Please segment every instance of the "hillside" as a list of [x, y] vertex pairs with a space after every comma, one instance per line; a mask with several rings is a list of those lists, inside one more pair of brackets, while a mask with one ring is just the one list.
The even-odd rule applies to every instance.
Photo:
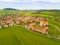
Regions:
[[[47, 36], [39, 33], [38, 33], [30, 31], [23, 27], [17, 26], [13, 26], [15, 27], [10, 27], [1, 29], [0, 32], [0, 37], [1, 41], [0, 39], [0, 45], [54, 45], [52, 44], [56, 45], [60, 45], [60, 41], [58, 40], [56, 40], [51, 38], [45, 37]], [[17, 28], [17, 29], [16, 30], [16, 28]]]
[[31, 16], [43, 18], [47, 19], [47, 20], [49, 24], [49, 33], [47, 35], [37, 32], [32, 31], [27, 29], [27, 28], [20, 26], [16, 25], [18, 26], [9, 27], [0, 29], [0, 45], [60, 45], [60, 11], [48, 11], [50, 10], [46, 11], [42, 11], [38, 13], [36, 12], [38, 11], [30, 11], [24, 12], [26, 11], [21, 11], [9, 10], [11, 11], [5, 10], [0, 10], [0, 16], [1, 16], [5, 15], [3, 16], [7, 15], [11, 15], [15, 16], [13, 15], [27, 16]]
[[19, 9], [9, 8], [5, 8], [2, 10], [17, 10]]

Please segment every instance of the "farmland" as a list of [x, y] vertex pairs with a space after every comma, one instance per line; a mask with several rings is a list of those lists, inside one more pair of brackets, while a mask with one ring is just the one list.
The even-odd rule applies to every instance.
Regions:
[[56, 45], [60, 45], [60, 11], [54, 10], [50, 11], [52, 10], [49, 10], [45, 11], [47, 10], [43, 11], [30, 11], [32, 10], [28, 11], [24, 11], [10, 10], [0, 10], [0, 16], [7, 15], [15, 15], [19, 14], [21, 16], [32, 16], [37, 17], [37, 16], [41, 18], [46, 18], [49, 23], [49, 33], [47, 35], [37, 32], [36, 32], [29, 30], [26, 28], [25, 27], [16, 25], [16, 26], [4, 28], [0, 29], [0, 45], [54, 45], [52, 44]]

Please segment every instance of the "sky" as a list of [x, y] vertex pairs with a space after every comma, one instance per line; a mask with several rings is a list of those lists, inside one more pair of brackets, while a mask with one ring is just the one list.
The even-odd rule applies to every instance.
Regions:
[[13, 8], [22, 10], [31, 9], [60, 9], [60, 0], [0, 0], [0, 9], [7, 8]]

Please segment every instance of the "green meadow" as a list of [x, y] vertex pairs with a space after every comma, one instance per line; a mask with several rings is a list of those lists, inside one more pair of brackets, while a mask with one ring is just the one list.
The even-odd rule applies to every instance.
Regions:
[[34, 11], [36, 10], [32, 11], [31, 10], [29, 11], [24, 11], [10, 10], [0, 10], [0, 15], [5, 15], [12, 14], [10, 15], [15, 14], [17, 15], [18, 14], [21, 16], [37, 16], [41, 18], [46, 18], [48, 20], [49, 24], [49, 34], [46, 35], [41, 33], [32, 31], [25, 28], [26, 27], [18, 26], [19, 25], [16, 26], [4, 28], [0, 29], [0, 45], [60, 45], [60, 11], [56, 10], [46, 10], [39, 12], [41, 11]]

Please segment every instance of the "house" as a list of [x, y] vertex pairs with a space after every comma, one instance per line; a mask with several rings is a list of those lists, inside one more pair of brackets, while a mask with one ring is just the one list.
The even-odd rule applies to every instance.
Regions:
[[13, 21], [13, 20], [12, 16], [7, 16], [6, 18], [7, 22], [9, 19], [9, 21]]
[[7, 21], [3, 21], [3, 27], [8, 27], [8, 25]]
[[42, 31], [42, 29], [40, 28], [35, 28], [35, 32], [36, 31], [41, 33]]
[[47, 25], [48, 26], [49, 25], [47, 21], [44, 21], [43, 25], [46, 26]]
[[2, 27], [2, 22], [0, 22], [0, 30]]
[[35, 17], [31, 16], [30, 15], [30, 19], [28, 21], [29, 23], [34, 22]]
[[33, 22], [29, 24], [29, 28], [32, 30], [35, 30], [34, 24], [36, 23]]
[[28, 21], [32, 19], [32, 17], [30, 16], [24, 16], [22, 20], [22, 22], [26, 22], [24, 23], [28, 22], [30, 22]]
[[38, 17], [37, 17], [33, 20], [36, 22], [40, 22], [40, 18]]
[[44, 22], [44, 20], [40, 20], [39, 26], [43, 26]]
[[48, 34], [48, 31], [49, 27], [47, 26], [43, 29], [42, 33], [47, 34]]
[[14, 26], [14, 22], [13, 21], [9, 23], [9, 26]]
[[30, 23], [34, 21], [35, 20], [31, 19], [28, 21]]
[[15, 18], [16, 25], [17, 24], [19, 24], [22, 19], [22, 17], [19, 17]]
[[4, 18], [4, 22], [5, 20], [8, 24], [9, 23], [14, 20], [13, 19], [12, 17], [8, 15], [9, 16], [5, 16]]

